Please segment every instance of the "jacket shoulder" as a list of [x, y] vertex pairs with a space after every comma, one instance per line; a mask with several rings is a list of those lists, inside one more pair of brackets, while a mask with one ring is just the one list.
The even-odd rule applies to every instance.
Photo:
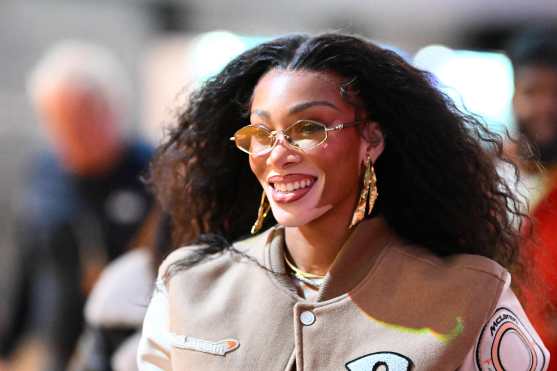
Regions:
[[[503, 290], [510, 280], [510, 275], [503, 267], [488, 258], [472, 255], [456, 255], [448, 257], [438, 257], [422, 247], [411, 245], [396, 245], [389, 248], [380, 258], [374, 270], [370, 272], [363, 284], [351, 293], [352, 301], [367, 315], [384, 323], [415, 329], [430, 329], [433, 333], [442, 334], [447, 339], [458, 338], [464, 352], [469, 350], [481, 328], [495, 308]], [[378, 297], [389, 299], [377, 301]]]
[[511, 279], [508, 271], [497, 262], [484, 256], [468, 254], [457, 254], [446, 257], [440, 257], [433, 254], [426, 249], [421, 247], [411, 246], [399, 246], [393, 249], [395, 254], [399, 255], [419, 266], [421, 266], [425, 269], [431, 270], [432, 274], [439, 273], [449, 276], [470, 275], [478, 275], [489, 281], [493, 281], [494, 284], [504, 284]]
[[[234, 254], [254, 259], [259, 263], [263, 265], [263, 253], [264, 247], [273, 233], [277, 229], [273, 227], [255, 236], [240, 240], [232, 244], [233, 249], [225, 249], [219, 253], [210, 254], [204, 250], [208, 245], [190, 245], [181, 247], [173, 251], [167, 256], [159, 267], [157, 281], [166, 285], [168, 279], [181, 270], [181, 268], [189, 265], [196, 266], [200, 266], [216, 259], [229, 259]], [[197, 261], [200, 256], [208, 254], [204, 259]]]

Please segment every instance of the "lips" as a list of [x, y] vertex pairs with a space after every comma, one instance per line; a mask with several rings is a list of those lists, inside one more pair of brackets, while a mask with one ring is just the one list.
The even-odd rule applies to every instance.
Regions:
[[274, 201], [278, 203], [286, 203], [293, 202], [300, 199], [311, 190], [317, 178], [315, 176], [304, 174], [289, 174], [282, 176], [273, 176], [268, 179], [268, 182], [272, 190], [271, 194]]

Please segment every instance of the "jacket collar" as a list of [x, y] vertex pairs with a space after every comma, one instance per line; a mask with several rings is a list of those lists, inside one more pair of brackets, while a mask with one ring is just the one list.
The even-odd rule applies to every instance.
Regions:
[[[341, 248], [330, 269], [326, 276], [318, 296], [318, 301], [324, 301], [345, 294], [357, 286], [373, 268], [379, 257], [384, 252], [386, 247], [398, 240], [395, 235], [382, 217], [375, 217], [359, 223]], [[291, 292], [296, 292], [290, 279], [286, 274], [284, 259], [285, 246], [284, 237], [284, 230], [283, 226], [276, 226], [267, 236], [265, 263], [266, 267], [277, 274], [272, 275], [280, 284]]]

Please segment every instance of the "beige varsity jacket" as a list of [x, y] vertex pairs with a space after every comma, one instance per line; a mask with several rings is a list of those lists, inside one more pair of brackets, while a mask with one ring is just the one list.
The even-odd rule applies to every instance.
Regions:
[[[271, 371], [312, 370], [388, 371], [455, 370], [546, 370], [549, 356], [509, 288], [510, 277], [506, 270], [487, 258], [470, 255], [458, 255], [442, 260], [424, 249], [405, 243], [392, 232], [380, 217], [359, 224], [339, 253], [322, 285], [317, 301], [311, 302], [299, 296], [289, 276], [285, 275], [283, 229], [278, 227], [234, 245], [252, 259], [227, 252], [203, 262], [174, 276], [167, 285], [156, 291], [147, 313], [138, 358], [139, 370], [260, 370]], [[193, 248], [189, 247], [174, 252], [161, 267], [160, 275], [173, 263], [190, 253]]]

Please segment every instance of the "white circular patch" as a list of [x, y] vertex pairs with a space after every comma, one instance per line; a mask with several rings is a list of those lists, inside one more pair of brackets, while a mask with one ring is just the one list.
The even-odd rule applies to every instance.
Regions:
[[543, 370], [547, 362], [540, 347], [535, 341], [528, 330], [516, 315], [510, 310], [506, 308], [498, 308], [482, 330], [479, 339], [476, 350], [476, 363], [479, 370], [486, 371], [534, 371]]
[[129, 190], [119, 190], [114, 192], [108, 197], [105, 205], [107, 214], [111, 220], [121, 224], [130, 224], [138, 222], [144, 215], [146, 207], [145, 200], [136, 192]]

